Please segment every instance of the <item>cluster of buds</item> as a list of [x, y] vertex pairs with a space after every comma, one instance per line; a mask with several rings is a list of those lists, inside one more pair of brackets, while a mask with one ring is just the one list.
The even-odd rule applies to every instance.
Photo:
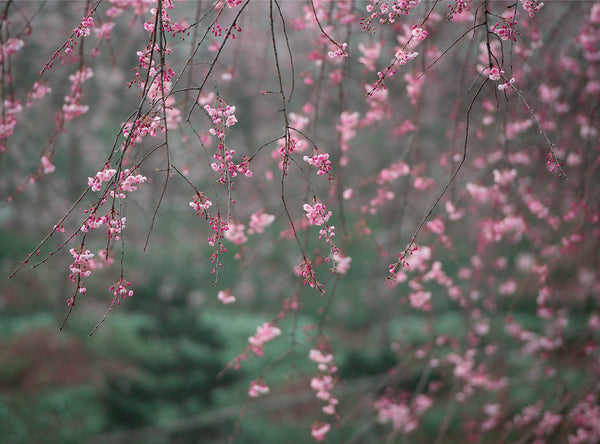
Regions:
[[82, 21], [78, 27], [73, 30], [74, 34], [78, 37], [85, 37], [90, 35], [92, 30], [95, 26], [94, 20], [91, 16], [87, 16], [82, 19]]
[[110, 291], [114, 294], [114, 301], [116, 301], [117, 305], [121, 305], [120, 304], [121, 299], [125, 299], [126, 297], [130, 297], [134, 294], [133, 290], [129, 289], [131, 283], [121, 278], [119, 282], [114, 285], [110, 287]]
[[323, 284], [318, 281], [315, 271], [313, 269], [312, 262], [305, 258], [300, 265], [300, 275], [302, 276], [304, 285], [308, 285], [312, 288], [316, 288], [321, 294], [322, 296], [325, 295], [326, 291]]
[[209, 198], [204, 195], [204, 194], [200, 192], [195, 195], [193, 200], [188, 204], [196, 211], [197, 215], [201, 216], [205, 218], [208, 218], [207, 210], [213, 205]]

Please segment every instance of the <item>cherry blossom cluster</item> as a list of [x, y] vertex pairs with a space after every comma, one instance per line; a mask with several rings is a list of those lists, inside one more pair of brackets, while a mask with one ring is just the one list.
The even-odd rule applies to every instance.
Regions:
[[23, 40], [13, 37], [5, 41], [0, 47], [0, 62], [4, 61], [4, 60], [13, 55], [19, 51], [23, 48], [25, 44]]
[[247, 177], [252, 177], [252, 172], [249, 167], [249, 159], [242, 155], [242, 161], [237, 165], [233, 160], [233, 155], [235, 154], [235, 150], [231, 149], [227, 149], [223, 143], [219, 141], [218, 149], [213, 156], [215, 162], [211, 163], [211, 168], [219, 174], [219, 183], [224, 184], [230, 182], [231, 178], [235, 177], [239, 174], [242, 174]]
[[[340, 401], [331, 392], [334, 387], [336, 375], [338, 371], [333, 355], [327, 351], [327, 346], [324, 344], [309, 351], [309, 359], [317, 364], [319, 372], [318, 376], [312, 378], [310, 383], [311, 389], [315, 392], [315, 396], [321, 401], [326, 403], [321, 410], [325, 415], [339, 419], [336, 408]], [[328, 422], [319, 420], [312, 425], [311, 430], [311, 434], [316, 441], [321, 441], [325, 439], [325, 435], [330, 431], [332, 425]]]
[[81, 100], [83, 92], [82, 87], [83, 83], [92, 78], [94, 74], [91, 68], [86, 67], [69, 76], [69, 80], [71, 83], [70, 93], [65, 97], [63, 107], [63, 113], [65, 121], [68, 122], [74, 118], [79, 116], [88, 112], [90, 106], [81, 104]]
[[299, 273], [303, 280], [304, 285], [308, 285], [312, 288], [316, 288], [323, 296], [326, 293], [325, 286], [320, 282], [317, 279], [316, 273], [313, 268], [313, 263], [309, 260], [305, 258], [300, 264]]
[[116, 24], [112, 21], [108, 21], [99, 26], [100, 27], [95, 27], [94, 30], [96, 37], [100, 39], [109, 39], [113, 30]]
[[272, 323], [266, 322], [257, 327], [257, 331], [255, 335], [248, 338], [249, 345], [248, 347], [249, 351], [256, 355], [260, 357], [264, 356], [264, 345], [277, 337], [281, 335], [281, 330], [272, 324]]
[[569, 444], [582, 444], [600, 441], [600, 407], [598, 404], [597, 396], [591, 393], [575, 405], [569, 414], [569, 418], [576, 428], [575, 433], [570, 435], [568, 439]]
[[211, 200], [203, 193], [200, 192], [195, 195], [193, 200], [188, 204], [193, 208], [197, 215], [202, 216], [200, 217], [208, 218], [208, 210], [212, 205]]
[[[162, 31], [172, 33], [172, 37], [174, 37], [179, 33], [184, 33], [189, 27], [185, 18], [178, 22], [173, 22], [168, 12], [169, 9], [173, 9], [175, 7], [172, 0], [160, 0], [160, 7], [161, 15], [159, 23], [162, 23]], [[150, 32], [154, 32], [154, 19], [144, 22], [144, 29]], [[158, 9], [157, 7], [149, 9], [150, 15], [156, 16]], [[158, 4], [158, 1], [154, 2]]]
[[121, 199], [125, 199], [126, 195], [122, 192], [129, 192], [137, 190], [137, 186], [147, 181], [147, 177], [140, 174], [135, 174], [135, 171], [130, 169], [125, 169], [119, 173], [119, 178], [116, 182], [115, 187], [116, 191], [111, 189], [109, 192], [109, 196], [113, 197], [117, 197]]
[[[257, 331], [255, 335], [248, 338], [249, 343], [245, 351], [237, 356], [229, 363], [227, 367], [239, 370], [242, 362], [248, 360], [248, 352], [259, 357], [264, 357], [264, 345], [281, 335], [281, 330], [271, 322], [266, 322], [257, 327]], [[267, 393], [269, 390], [263, 379], [251, 382], [249, 395], [254, 398], [263, 393]], [[236, 299], [226, 291], [223, 294], [219, 293], [219, 298], [223, 304], [234, 302], [231, 298]]]
[[[387, 284], [393, 287], [408, 281], [408, 285], [410, 290], [408, 297], [411, 307], [426, 312], [430, 311], [432, 307], [432, 292], [427, 290], [425, 286], [427, 283], [434, 282], [441, 287], [445, 288], [450, 299], [458, 302], [464, 306], [464, 300], [460, 286], [457, 285], [453, 279], [444, 272], [442, 262], [438, 261], [434, 261], [430, 264], [433, 253], [431, 248], [427, 246], [418, 247], [413, 244], [411, 256], [404, 257], [403, 268], [399, 270], [395, 268]], [[451, 245], [444, 233], [444, 228], [438, 219], [434, 224], [428, 225], [428, 229], [437, 235], [441, 242], [447, 241], [445, 247], [450, 249]]]
[[417, 41], [421, 41], [426, 39], [428, 36], [428, 32], [419, 25], [413, 25], [411, 32], [412, 37], [414, 37]]
[[329, 58], [334, 59], [341, 59], [345, 57], [348, 57], [348, 52], [347, 54], [346, 50], [348, 46], [345, 42], [341, 45], [337, 45], [330, 51], [328, 53]]
[[253, 234], [255, 233], [260, 234], [264, 232], [265, 228], [273, 223], [276, 216], [266, 213], [262, 210], [251, 214], [250, 219], [248, 233]]
[[[78, 37], [86, 37], [90, 35], [92, 30], [95, 26], [94, 20], [90, 15], [83, 17], [82, 21], [78, 27], [74, 29], [73, 33]], [[69, 52], [68, 49], [68, 47], [67, 52]]]
[[251, 381], [249, 390], [248, 395], [253, 398], [257, 398], [261, 395], [266, 394], [270, 391], [269, 387], [265, 383], [264, 379], [260, 378], [262, 379]]
[[375, 402], [373, 407], [377, 411], [378, 421], [383, 424], [391, 423], [393, 430], [406, 434], [415, 430], [419, 424], [419, 419], [433, 404], [432, 399], [426, 395], [422, 394], [417, 395], [411, 402], [405, 394], [401, 394], [395, 399], [389, 396], [383, 397], [379, 399]]
[[327, 434], [331, 429], [331, 424], [320, 421], [316, 421], [311, 427], [311, 434], [313, 438], [317, 441], [321, 441], [325, 440]]
[[391, 64], [382, 71], [377, 72], [379, 79], [375, 85], [379, 86], [387, 77], [393, 77], [399, 67], [404, 65], [418, 56], [420, 52], [412, 51], [407, 51], [403, 48], [399, 48], [396, 52], [393, 59]]
[[[97, 205], [84, 211], [87, 216], [79, 231], [86, 233], [105, 226], [108, 240], [120, 240], [122, 231], [125, 229], [126, 217], [121, 217], [120, 213], [113, 206], [107, 210], [104, 215], [99, 214], [99, 210], [106, 202], [109, 197], [123, 199], [127, 196], [123, 193], [137, 190], [137, 186], [146, 181], [146, 177], [139, 174], [135, 174], [134, 170], [127, 169], [119, 173], [117, 180], [113, 179], [117, 174], [117, 170], [107, 165], [93, 177], [88, 177], [88, 185], [91, 190], [96, 192], [101, 191], [105, 183], [107, 187], [103, 193]], [[70, 267], [71, 273], [68, 279], [77, 284], [77, 291], [84, 294], [86, 290], [81, 279], [90, 275], [92, 269], [100, 267], [101, 263], [94, 262], [94, 254], [88, 250], [84, 250], [82, 245], [79, 251], [70, 249], [75, 261]], [[133, 294], [132, 290], [127, 290], [128, 282], [122, 280], [109, 289], [114, 295], [118, 306], [120, 299]], [[113, 261], [108, 251], [103, 251], [100, 256], [104, 259], [104, 264], [109, 265]], [[69, 307], [75, 304], [75, 296], [68, 300]], [[49, 169], [53, 165], [49, 164], [44, 167]]]
[[103, 216], [98, 216], [97, 211], [93, 208], [84, 212], [89, 214], [87, 218], [81, 227], [81, 231], [85, 233], [105, 225], [108, 238], [109, 239], [119, 240], [121, 232], [125, 227], [126, 217], [121, 217], [117, 211], [113, 209], [109, 210], [107, 214]]
[[28, 107], [32, 106], [34, 100], [39, 100], [43, 99], [46, 95], [52, 91], [52, 90], [46, 83], [42, 81], [37, 81], [39, 82], [35, 82], [27, 96], [27, 101], [26, 103]]
[[317, 175], [328, 175], [329, 180], [333, 180], [332, 171], [332, 163], [329, 159], [329, 154], [321, 152], [317, 149], [314, 154], [310, 157], [308, 156], [304, 156], [304, 161], [318, 169]]
[[501, 79], [504, 73], [504, 70], [503, 70], [498, 67], [495, 66], [490, 69], [489, 76], [490, 80], [497, 81]]
[[468, 4], [468, 0], [453, 0], [453, 3], [450, 3], [448, 6], [449, 11], [445, 14], [447, 19], [452, 19], [456, 16], [460, 16], [468, 12], [469, 10]]
[[121, 279], [117, 283], [110, 287], [110, 291], [112, 292], [114, 297], [113, 301], [115, 301], [117, 305], [120, 305], [122, 299], [133, 296], [134, 292], [129, 288], [132, 284], [121, 277]]
[[244, 224], [240, 223], [236, 223], [233, 219], [228, 222], [228, 230], [224, 234], [224, 238], [236, 245], [241, 245], [247, 242], [248, 239], [244, 232], [245, 228]]
[[[77, 250], [73, 248], [69, 250], [70, 253], [73, 257], [73, 262], [69, 268], [71, 272], [69, 276], [69, 280], [77, 285], [77, 292], [84, 294], [86, 293], [87, 289], [84, 285], [83, 278], [91, 275], [92, 270], [96, 268], [96, 265], [94, 261], [94, 253], [87, 249], [82, 246]], [[66, 301], [68, 306], [72, 306], [75, 302], [75, 296]]]
[[507, 332], [515, 339], [522, 341], [523, 345], [523, 352], [528, 355], [542, 354], [546, 354], [550, 352], [559, 350], [563, 343], [563, 339], [559, 336], [549, 338], [524, 329], [516, 322], [512, 322], [506, 326]]
[[242, 4], [242, 0], [218, 0], [214, 7], [218, 10], [219, 10], [224, 7], [225, 4], [231, 9]]
[[116, 169], [111, 168], [107, 165], [104, 169], [100, 171], [92, 178], [88, 178], [88, 185], [91, 189], [91, 190], [96, 192], [101, 190], [103, 182], [108, 182], [116, 173]]
[[364, 29], [368, 31], [373, 31], [372, 22], [375, 21], [384, 24], [388, 23], [393, 24], [404, 15], [408, 15], [411, 11], [414, 8], [420, 4], [422, 0], [396, 0], [390, 3], [388, 0], [370, 0], [366, 7], [366, 11], [371, 15], [366, 19], [362, 19], [361, 23]]
[[213, 233], [208, 239], [208, 243], [211, 247], [215, 247], [215, 249], [211, 254], [210, 259], [213, 266], [211, 270], [211, 274], [215, 274], [222, 265], [219, 258], [219, 254], [228, 252], [222, 241], [225, 237], [225, 233], [229, 230], [228, 222], [221, 217], [220, 213], [217, 213], [217, 216], [208, 216], [209, 225]]
[[388, 269], [389, 273], [388, 280], [388, 284], [395, 285], [396, 282], [402, 282], [403, 280], [402, 268], [407, 267], [409, 264], [407, 257], [412, 256], [415, 252], [419, 251], [419, 247], [414, 243], [414, 238], [413, 238], [407, 248], [397, 254], [398, 261], [394, 263], [389, 264]]
[[537, 13], [544, 5], [544, 3], [539, 0], [520, 0], [524, 10], [529, 14], [529, 16], [533, 18]]
[[[283, 138], [278, 140], [276, 148], [271, 152], [271, 158], [278, 161], [278, 168], [287, 176], [287, 166], [289, 162], [289, 156], [295, 152], [302, 152], [306, 150], [308, 145], [305, 140], [295, 138], [290, 136], [289, 138]], [[299, 118], [297, 122], [302, 122]]]
[[350, 265], [353, 259], [349, 256], [346, 256], [338, 251], [336, 251], [332, 257], [334, 266], [331, 271], [338, 274], [347, 274], [348, 270], [350, 269]]
[[445, 357], [445, 361], [454, 367], [453, 373], [457, 380], [462, 381], [464, 384], [455, 396], [455, 400], [462, 403], [475, 394], [476, 389], [482, 389], [488, 391], [497, 392], [507, 387], [508, 381], [506, 377], [495, 377], [491, 375], [485, 364], [481, 363], [477, 365], [475, 360], [477, 352], [473, 349], [468, 349], [463, 356], [456, 353], [451, 353]]
[[[94, 253], [91, 253], [90, 250], [86, 250], [80, 249], [79, 252], [72, 248], [69, 251], [73, 257], [74, 261], [69, 267], [72, 273], [69, 277], [70, 281], [74, 281], [75, 276], [86, 277], [91, 275], [92, 269], [95, 268], [93, 264]], [[82, 293], [84, 293], [86, 289], [83, 289]]]
[[214, 127], [209, 130], [210, 133], [221, 139], [224, 137], [224, 128], [228, 128], [234, 125], [238, 122], [235, 115], [236, 107], [227, 105], [223, 101], [218, 98], [216, 108], [215, 108], [208, 104], [203, 105], [205, 110], [213, 122]]
[[358, 44], [358, 50], [363, 54], [359, 58], [359, 62], [363, 64], [368, 71], [375, 71], [377, 59], [380, 57], [383, 46], [383, 42], [373, 42], [369, 44], [361, 43]]
[[500, 21], [490, 27], [490, 31], [496, 34], [500, 39], [504, 41], [511, 40], [515, 42], [517, 41], [517, 32], [514, 30], [518, 22], [511, 17], [507, 18], [502, 17]]
[[332, 214], [332, 212], [327, 210], [324, 204], [319, 200], [315, 199], [313, 205], [308, 204], [304, 204], [303, 207], [310, 224], [320, 226], [324, 225], [328, 221]]
[[[135, 171], [130, 169], [125, 169], [119, 173], [118, 179], [114, 183], [109, 192], [105, 195], [122, 199], [126, 198], [125, 192], [129, 192], [137, 190], [137, 186], [147, 181], [147, 177], [140, 174], [135, 174]], [[93, 177], [88, 177], [88, 185], [91, 189], [91, 190], [96, 192], [101, 190], [104, 182], [109, 183], [116, 174], [117, 170], [106, 165], [104, 169], [100, 171]]]
[[[43, 69], [39, 72], [40, 76], [53, 67], [54, 61], [56, 59], [62, 60], [65, 55], [70, 55], [78, 44], [75, 38], [83, 39], [84, 37], [88, 37], [91, 33], [92, 29], [95, 29], [95, 23], [90, 13], [87, 13], [82, 19], [79, 25], [74, 29], [61, 48], [55, 51], [50, 58], [44, 65]], [[92, 55], [97, 55], [97, 48], [93, 51]]]
[[[158, 8], [150, 8], [143, 13], [148, 12], [155, 17], [144, 23], [144, 29], [151, 34], [150, 41], [143, 50], [137, 52], [138, 58], [138, 65], [134, 70], [134, 78], [127, 85], [137, 84], [143, 92], [144, 96], [148, 98], [151, 107], [156, 104], [156, 110], [151, 113], [140, 115], [133, 121], [124, 122], [123, 133], [126, 139], [121, 147], [124, 152], [131, 146], [135, 146], [146, 136], [157, 137], [157, 130], [164, 133], [169, 129], [176, 129], [181, 121], [181, 111], [176, 107], [175, 98], [170, 94], [172, 86], [172, 79], [175, 73], [166, 62], [166, 57], [172, 52], [171, 48], [165, 45], [158, 45], [152, 37]], [[175, 8], [171, 0], [160, 0], [161, 14], [159, 21], [162, 25], [161, 32], [172, 32], [173, 36], [186, 30], [188, 26], [185, 20], [177, 23], [172, 22], [168, 13], [168, 9]], [[142, 74], [145, 69], [147, 74]], [[160, 66], [156, 62], [160, 60]]]
[[340, 149], [341, 153], [340, 162], [340, 166], [347, 166], [349, 161], [348, 153], [349, 151], [349, 141], [356, 136], [356, 128], [358, 125], [360, 120], [360, 116], [358, 112], [343, 111], [340, 115], [339, 122], [336, 126], [336, 131], [338, 131], [340, 135]]
[[[412, 28], [407, 25], [402, 25], [403, 34], [397, 35], [399, 45], [394, 48], [394, 56], [389, 65], [383, 70], [377, 72], [378, 80], [372, 85], [370, 93], [375, 90], [379, 90], [385, 87], [384, 82], [387, 78], [392, 77], [396, 74], [397, 70], [412, 60], [419, 56], [419, 52], [414, 50], [427, 38], [429, 34], [421, 25], [413, 25]], [[418, 87], [418, 77], [404, 77], [410, 80], [413, 89]], [[416, 90], [413, 94], [415, 96]]]
[[[315, 225], [323, 227], [319, 231], [319, 239], [324, 239], [326, 243], [330, 245], [330, 254], [326, 259], [326, 261], [330, 261], [334, 254], [338, 253], [338, 248], [332, 240], [335, 235], [335, 226], [327, 224], [333, 212], [327, 210], [324, 204], [320, 200], [315, 198], [312, 206], [309, 204], [304, 204], [303, 208], [310, 225]], [[309, 270], [303, 270], [302, 274], [305, 279], [310, 276], [310, 273], [304, 274]], [[309, 279], [309, 284], [312, 282]]]
[[230, 304], [235, 302], [237, 298], [233, 295], [232, 295], [230, 290], [229, 289], [224, 291], [219, 291], [217, 296], [219, 301], [224, 304]]
[[506, 81], [498, 85], [498, 89], [502, 91], [508, 89], [506, 88], [510, 88], [515, 82], [515, 78], [513, 77], [509, 79], [504, 80]]
[[[155, 138], [157, 134], [157, 130], [161, 129], [161, 117], [157, 114], [151, 115], [146, 115], [137, 119], [133, 122], [126, 122], [123, 127], [123, 134], [126, 139], [131, 142], [131, 146], [136, 146], [137, 143], [141, 142], [144, 137], [148, 135]], [[127, 145], [124, 141], [122, 148], [124, 151]]]
[[[5, 140], [13, 135], [13, 132], [17, 124], [17, 119], [13, 113], [8, 113], [4, 116], [0, 117], [0, 141], [4, 142]], [[3, 142], [0, 146], [0, 152], [4, 152], [6, 149]]]
[[53, 173], [56, 169], [55, 165], [53, 164], [52, 163], [48, 156], [43, 156], [41, 157], [41, 161], [44, 175], [45, 174], [49, 174]]
[[[211, 163], [211, 168], [219, 174], [219, 183], [223, 184], [231, 182], [231, 178], [241, 174], [251, 178], [252, 174], [249, 165], [249, 159], [242, 155], [242, 161], [237, 165], [232, 158], [236, 151], [225, 146], [225, 130], [237, 123], [237, 119], [235, 115], [236, 107], [227, 105], [221, 98], [217, 97], [213, 107], [209, 103], [205, 103], [203, 108], [211, 119], [213, 126], [208, 132], [217, 137], [219, 141], [217, 150], [213, 156], [215, 162]], [[212, 99], [209, 97], [202, 100], [206, 102]]]
[[[556, 428], [564, 419], [563, 415], [547, 411], [543, 412], [540, 403], [524, 407], [520, 413], [514, 416], [512, 422], [508, 424], [508, 428], [517, 430], [522, 429], [537, 422], [534, 431], [536, 438], [535, 443], [545, 443], [544, 438], [553, 432]], [[573, 435], [569, 436], [569, 444], [588, 442], [593, 442], [592, 437], [597, 436], [597, 430], [588, 431], [585, 426], [577, 428], [577, 435]], [[587, 402], [594, 399], [594, 395], [589, 395], [585, 400], [576, 406], [572, 413], [576, 414], [578, 407], [583, 406], [587, 406]], [[591, 418], [596, 412], [597, 406], [593, 406], [591, 412]]]
[[[245, 229], [246, 229], [245, 225], [234, 220], [230, 219], [228, 223], [228, 229], [224, 233], [224, 238], [238, 246], [245, 244], [248, 240]], [[274, 221], [275, 217], [262, 211], [252, 213], [247, 234], [263, 233], [265, 228], [271, 224]], [[242, 254], [237, 254], [236, 259], [240, 258]]]

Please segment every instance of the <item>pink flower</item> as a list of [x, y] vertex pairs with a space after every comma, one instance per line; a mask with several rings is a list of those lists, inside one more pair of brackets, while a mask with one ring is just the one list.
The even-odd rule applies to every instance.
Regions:
[[404, 65], [409, 61], [417, 57], [420, 54], [417, 52], [409, 52], [402, 50], [404, 49], [399, 49], [395, 54], [395, 62], [399, 65]]
[[506, 296], [509, 296], [515, 293], [518, 287], [518, 285], [516, 281], [512, 279], [510, 279], [500, 285], [498, 289], [499, 294]]
[[329, 365], [333, 363], [333, 358], [334, 360], [333, 354], [329, 353], [325, 355], [319, 350], [311, 349], [309, 353], [309, 359], [317, 363], [319, 371], [326, 371]]
[[208, 197], [201, 193], [196, 194], [193, 201], [189, 202], [189, 205], [196, 211], [198, 215], [207, 216], [207, 211], [212, 205], [212, 203]]
[[328, 56], [333, 59], [343, 58], [348, 56], [348, 54], [346, 51], [347, 47], [347, 43], [343, 43], [341, 46], [339, 45], [328, 52]]
[[533, 18], [538, 11], [544, 6], [544, 3], [538, 0], [520, 0], [525, 11], [528, 12], [529, 16]]
[[249, 349], [255, 354], [259, 356], [263, 356], [264, 352], [262, 348], [264, 344], [272, 340], [281, 334], [281, 330], [267, 322], [266, 322], [261, 326], [257, 327], [257, 332], [254, 336], [247, 338], [250, 344]]
[[333, 387], [333, 378], [328, 375], [323, 375], [325, 376], [312, 378], [310, 385], [313, 390], [317, 392], [316, 396], [320, 399], [324, 400], [328, 400], [331, 395], [329, 392]]
[[375, 70], [375, 63], [379, 57], [384, 43], [379, 42], [375, 42], [368, 45], [361, 43], [358, 44], [358, 48], [362, 53], [364, 55], [359, 58], [359, 62], [365, 65], [366, 69], [373, 71]]
[[128, 288], [132, 284], [122, 278], [115, 285], [110, 287], [110, 291], [113, 292], [114, 297], [118, 305], [120, 305], [120, 300], [129, 297], [133, 296], [134, 292]]
[[24, 41], [16, 38], [10, 38], [3, 44], [5, 45], [0, 46], [0, 60], [1, 62], [4, 58], [14, 54], [20, 50], [24, 47]]
[[263, 394], [265, 394], [269, 392], [269, 387], [263, 382], [251, 381], [250, 386], [249, 392], [249, 396], [255, 398]]
[[487, 187], [481, 186], [471, 183], [467, 183], [466, 187], [467, 191], [473, 198], [476, 202], [481, 203], [486, 203], [489, 199], [491, 192]]
[[331, 175], [332, 163], [329, 159], [329, 153], [321, 153], [317, 152], [314, 156], [310, 157], [306, 156], [305, 155], [303, 159], [309, 164], [317, 168], [318, 168], [317, 175], [329, 175], [331, 180]]
[[428, 34], [428, 32], [418, 25], [414, 25], [411, 32], [412, 36], [414, 37], [418, 40], [423, 40], [427, 38]]
[[92, 268], [96, 268], [94, 262], [94, 254], [89, 251], [91, 250], [84, 250], [82, 249], [78, 252], [73, 248], [69, 250], [75, 261], [70, 265], [70, 270], [72, 274], [68, 277], [71, 281], [75, 282], [75, 275], [79, 275], [85, 277], [90, 276]]
[[230, 304], [236, 301], [236, 300], [235, 296], [231, 295], [230, 290], [225, 290], [227, 291], [219, 291], [218, 294], [218, 299], [224, 304]]
[[48, 174], [53, 173], [56, 169], [56, 168], [50, 161], [47, 156], [42, 156], [41, 160], [44, 174]]
[[341, 274], [346, 274], [349, 269], [352, 258], [344, 255], [338, 252], [333, 255], [335, 267], [335, 272]]
[[115, 25], [115, 23], [111, 21], [102, 24], [99, 28], [95, 28], [95, 32], [96, 36], [97, 37], [101, 39], [108, 39]]
[[262, 211], [257, 211], [259, 212], [254, 213], [250, 216], [250, 220], [248, 232], [250, 234], [258, 233], [259, 234], [264, 232], [265, 227], [271, 225], [275, 219], [275, 215], [268, 214]]
[[328, 221], [332, 214], [332, 211], [327, 211], [325, 206], [322, 202], [315, 198], [314, 205], [304, 204], [303, 208], [306, 213], [306, 217], [310, 220], [310, 224], [319, 226], [324, 224]]
[[228, 240], [232, 242], [236, 245], [241, 245], [247, 242], [248, 239], [244, 233], [245, 226], [239, 222], [239, 224], [231, 220], [228, 224], [228, 230], [224, 232], [224, 237]]
[[325, 439], [325, 435], [330, 431], [331, 426], [327, 423], [318, 422], [314, 424], [313, 424], [311, 428], [311, 433], [313, 437], [316, 441], [322, 441]]
[[429, 311], [431, 307], [429, 302], [431, 298], [431, 293], [423, 291], [418, 291], [416, 292], [410, 293], [409, 297], [411, 304], [412, 308], [422, 309], [425, 311]]
[[42, 99], [44, 96], [52, 91], [50, 87], [48, 87], [45, 83], [39, 82], [35, 82], [32, 88], [32, 90], [28, 95], [28, 101], [27, 106], [31, 105], [30, 99]]
[[461, 219], [464, 215], [464, 210], [457, 210], [453, 203], [451, 202], [446, 202], [445, 207], [446, 211], [448, 214], [449, 219], [453, 221]]
[[505, 186], [512, 182], [516, 178], [517, 174], [516, 169], [506, 170], [499, 170], [495, 169], [493, 172], [494, 182], [502, 186]]

